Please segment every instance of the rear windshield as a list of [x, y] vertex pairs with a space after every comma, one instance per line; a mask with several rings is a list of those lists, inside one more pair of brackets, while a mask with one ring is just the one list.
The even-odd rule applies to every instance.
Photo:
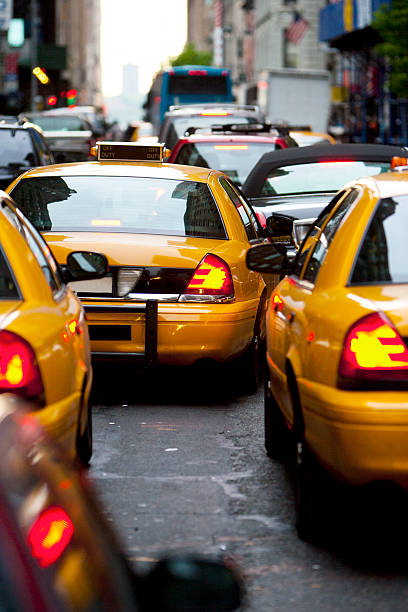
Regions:
[[214, 95], [226, 95], [228, 92], [226, 76], [196, 75], [180, 75], [177, 74], [169, 76], [169, 94], [175, 95], [186, 94], [192, 94], [201, 93], [206, 94], [210, 93]]
[[187, 129], [191, 127], [201, 128], [209, 127], [214, 124], [220, 125], [233, 124], [241, 124], [260, 123], [256, 117], [234, 116], [233, 112], [224, 115], [211, 115], [207, 114], [199, 115], [172, 117], [170, 125], [168, 139], [171, 143], [171, 146], [174, 146], [178, 139], [183, 136]]
[[91, 176], [75, 176], [71, 177], [45, 177], [21, 180], [11, 194], [21, 210], [39, 231], [57, 231], [118, 232], [175, 235], [226, 239], [226, 234], [218, 208], [207, 185], [199, 182], [139, 177]]
[[242, 143], [236, 142], [223, 142], [204, 143], [187, 143], [183, 145], [175, 161], [176, 163], [217, 169], [223, 171], [234, 181], [239, 185], [242, 185], [253, 166], [265, 152], [272, 151], [276, 148], [275, 143], [259, 142]]
[[35, 160], [33, 151], [33, 147], [29, 133], [23, 129], [18, 130], [8, 129], [0, 129], [0, 166], [3, 168], [13, 168], [15, 164], [23, 168], [35, 165]]
[[45, 131], [81, 131], [89, 129], [84, 121], [83, 122], [79, 116], [61, 116], [57, 115], [53, 116], [39, 115], [29, 118], [32, 122], [38, 125]]
[[408, 283], [408, 269], [406, 263], [406, 246], [408, 230], [408, 195], [386, 198], [381, 200], [371, 221], [359, 251], [352, 276], [351, 284]]
[[324, 161], [316, 163], [290, 165], [275, 169], [269, 174], [262, 188], [261, 195], [282, 195], [308, 193], [331, 191], [335, 192], [348, 182], [361, 177], [378, 174], [389, 170], [390, 162], [339, 161]]

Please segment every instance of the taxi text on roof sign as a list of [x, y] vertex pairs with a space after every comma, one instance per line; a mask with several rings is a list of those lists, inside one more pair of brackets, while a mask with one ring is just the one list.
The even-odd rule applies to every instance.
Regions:
[[163, 162], [163, 157], [164, 145], [160, 144], [156, 145], [146, 145], [137, 143], [97, 142], [98, 161], [108, 160], [113, 161], [135, 161], [158, 162]]

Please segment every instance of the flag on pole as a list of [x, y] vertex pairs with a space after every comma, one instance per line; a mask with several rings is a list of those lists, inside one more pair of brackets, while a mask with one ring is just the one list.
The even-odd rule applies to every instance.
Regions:
[[294, 44], [298, 44], [309, 26], [309, 22], [305, 19], [297, 12], [295, 12], [292, 22], [286, 30], [285, 34], [287, 39]]

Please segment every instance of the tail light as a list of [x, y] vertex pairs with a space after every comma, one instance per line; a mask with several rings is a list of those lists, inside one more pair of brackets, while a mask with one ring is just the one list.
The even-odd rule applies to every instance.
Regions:
[[0, 330], [0, 393], [5, 392], [10, 392], [18, 394], [26, 399], [40, 401], [43, 399], [44, 388], [39, 368], [35, 354], [29, 343], [16, 334], [6, 330]]
[[74, 533], [74, 526], [68, 514], [59, 506], [52, 506], [40, 514], [38, 518], [31, 527], [27, 539], [30, 548], [32, 556], [37, 559], [40, 567], [47, 567], [58, 560], [68, 545]]
[[339, 376], [338, 387], [343, 388], [379, 388], [408, 385], [408, 350], [401, 337], [395, 328], [383, 313], [372, 313], [357, 321], [350, 329], [345, 338], [338, 372]]
[[230, 269], [227, 263], [219, 257], [215, 255], [210, 254], [205, 256], [195, 271], [189, 283], [180, 299], [183, 301], [189, 301], [189, 299], [196, 301], [223, 301], [234, 298], [234, 289], [232, 277]]

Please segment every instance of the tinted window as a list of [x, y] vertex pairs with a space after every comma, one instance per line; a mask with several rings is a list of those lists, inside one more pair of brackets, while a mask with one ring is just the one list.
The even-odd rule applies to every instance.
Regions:
[[238, 212], [240, 216], [244, 226], [248, 239], [249, 240], [256, 239], [257, 235], [248, 213], [245, 205], [241, 199], [232, 187], [226, 180], [221, 178], [220, 182], [223, 187], [232, 201]]
[[41, 231], [54, 231], [119, 232], [176, 235], [215, 238], [227, 238], [218, 208], [207, 185], [203, 183], [142, 177], [112, 177], [74, 176], [72, 177], [46, 177], [21, 180], [13, 191], [13, 197], [28, 219]]
[[334, 209], [347, 192], [341, 191], [335, 195], [329, 203], [323, 210], [308, 231], [300, 247], [293, 266], [292, 274], [296, 276], [300, 276], [302, 270], [305, 262], [311, 249], [313, 249], [316, 242], [316, 237], [319, 233]]
[[40, 163], [43, 165], [47, 165], [55, 162], [54, 161], [53, 157], [44, 139], [41, 134], [36, 131], [36, 129], [31, 129], [31, 134], [34, 141], [36, 145], [39, 155], [40, 159]]
[[258, 160], [265, 152], [276, 150], [275, 142], [253, 142], [249, 143], [239, 142], [204, 142], [202, 143], [187, 143], [183, 145], [175, 161], [177, 163], [212, 168], [223, 171], [237, 184], [242, 185], [250, 171]]
[[292, 193], [307, 193], [325, 191], [336, 191], [345, 184], [360, 177], [378, 174], [389, 170], [390, 162], [336, 161], [290, 165], [274, 169], [268, 176], [262, 188], [261, 195], [282, 195]]
[[18, 299], [19, 295], [18, 290], [13, 277], [11, 270], [5, 257], [0, 247], [0, 299]]
[[36, 259], [49, 285], [52, 292], [56, 292], [60, 289], [62, 284], [56, 262], [51, 254], [50, 250], [42, 238], [35, 229], [35, 228], [18, 217], [14, 211], [3, 202], [3, 211], [10, 221], [16, 228], [25, 240]]
[[70, 116], [50, 115], [40, 115], [36, 116], [30, 116], [30, 121], [40, 126], [44, 131], [80, 131], [90, 129], [88, 125], [79, 117], [74, 115]]
[[22, 168], [36, 165], [36, 158], [33, 149], [33, 145], [29, 133], [23, 129], [4, 129], [0, 129], [0, 166], [6, 167], [10, 167], [10, 164], [19, 164]]
[[189, 94], [202, 93], [206, 94], [210, 92], [213, 94], [221, 94], [225, 95], [228, 93], [227, 84], [227, 78], [223, 76], [185, 75], [175, 75], [169, 75], [169, 94], [177, 95], [180, 94]]
[[408, 195], [382, 199], [379, 203], [365, 235], [358, 254], [351, 280], [352, 284], [402, 283], [408, 283], [408, 271], [406, 263], [406, 248], [408, 228]]
[[303, 279], [308, 281], [314, 283], [316, 279], [321, 266], [326, 256], [329, 246], [348, 211], [358, 195], [357, 190], [351, 190], [348, 194], [337, 207], [326, 223], [321, 233], [303, 274]]

